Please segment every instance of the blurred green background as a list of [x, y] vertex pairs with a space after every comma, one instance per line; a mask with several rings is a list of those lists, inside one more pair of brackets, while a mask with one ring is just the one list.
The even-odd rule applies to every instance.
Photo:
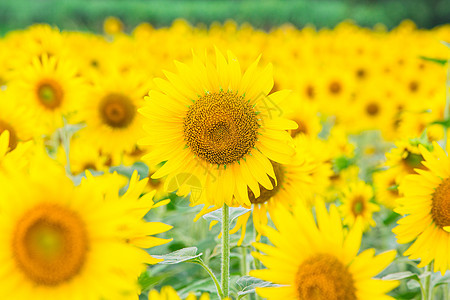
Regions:
[[87, 30], [98, 32], [102, 31], [102, 22], [106, 16], [118, 16], [125, 24], [125, 30], [129, 31], [141, 22], [148, 22], [156, 27], [169, 26], [175, 18], [185, 18], [192, 24], [196, 25], [200, 23], [208, 25], [214, 21], [222, 22], [228, 19], [234, 19], [239, 23], [248, 22], [256, 27], [265, 29], [288, 22], [300, 27], [308, 24], [312, 24], [318, 27], [333, 27], [338, 23], [347, 19], [353, 19], [358, 25], [371, 27], [379, 22], [390, 28], [396, 27], [403, 19], [411, 19], [421, 28], [431, 28], [444, 23], [450, 23], [450, 0], [346, 0], [342, 1], [334, 0], [249, 0], [235, 1], [213, 0], [194, 0], [190, 1], [172, 0], [22, 0], [0, 0], [0, 33], [15, 29], [24, 28], [33, 23], [42, 22], [48, 23], [67, 30]]

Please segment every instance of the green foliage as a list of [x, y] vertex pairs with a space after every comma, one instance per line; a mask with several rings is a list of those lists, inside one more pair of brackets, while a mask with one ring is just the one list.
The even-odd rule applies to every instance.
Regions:
[[117, 16], [124, 22], [128, 31], [141, 22], [148, 22], [157, 27], [168, 26], [177, 18], [184, 18], [193, 24], [210, 24], [215, 21], [222, 22], [232, 18], [239, 23], [247, 22], [259, 28], [269, 29], [274, 26], [289, 22], [299, 27], [312, 24], [318, 27], [333, 27], [343, 20], [351, 19], [362, 26], [373, 26], [379, 23], [385, 24], [389, 28], [396, 27], [403, 19], [411, 19], [420, 27], [430, 28], [448, 21], [450, 6], [444, 5], [442, 0], [431, 1], [419, 0], [403, 1], [399, 0], [385, 1], [334, 1], [290, 0], [278, 1], [274, 0], [214, 1], [199, 0], [191, 1], [172, 0], [168, 1], [161, 0], [143, 1], [135, 0], [129, 1], [81, 0], [43, 0], [39, 1], [25, 0], [1, 0], [0, 5], [0, 33], [4, 34], [9, 30], [27, 27], [33, 23], [44, 22], [52, 24], [66, 30], [89, 30], [98, 32], [102, 31], [102, 21], [108, 16]]

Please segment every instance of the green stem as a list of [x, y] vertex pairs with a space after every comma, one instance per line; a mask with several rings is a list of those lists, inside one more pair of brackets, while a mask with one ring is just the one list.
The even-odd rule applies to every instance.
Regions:
[[[432, 296], [431, 278], [431, 274], [428, 274], [425, 278], [423, 287], [422, 292], [422, 300], [430, 300], [432, 299], [431, 294]], [[425, 273], [430, 272], [432, 272], [433, 266], [433, 262], [430, 263], [430, 264], [425, 267]]]
[[246, 276], [248, 272], [247, 263], [247, 248], [245, 247], [241, 247], [241, 276]]
[[229, 290], [230, 268], [230, 243], [229, 232], [230, 228], [229, 215], [229, 208], [227, 204], [224, 204], [222, 210], [222, 252], [221, 273], [222, 291], [223, 295], [222, 299], [228, 298], [229, 294]]
[[191, 262], [201, 265], [208, 273], [214, 282], [219, 298], [223, 299], [223, 294], [219, 282], [216, 277], [214, 273], [212, 271], [204, 262], [201, 258], [198, 258], [194, 261]]

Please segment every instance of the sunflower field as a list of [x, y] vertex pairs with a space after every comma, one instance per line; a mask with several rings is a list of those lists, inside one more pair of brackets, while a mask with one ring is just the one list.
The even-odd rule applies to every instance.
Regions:
[[306, 26], [301, 28], [287, 24], [265, 30], [232, 21], [195, 26], [182, 19], [158, 29], [145, 21], [128, 32], [117, 17], [105, 18], [102, 33], [62, 30], [47, 24], [35, 24], [24, 29], [8, 31], [0, 40], [0, 299], [46, 299], [233, 300], [327, 300], [450, 299], [450, 160], [448, 155], [450, 118], [450, 24], [423, 30], [407, 19], [391, 30], [380, 24], [368, 29], [346, 20], [331, 29]]

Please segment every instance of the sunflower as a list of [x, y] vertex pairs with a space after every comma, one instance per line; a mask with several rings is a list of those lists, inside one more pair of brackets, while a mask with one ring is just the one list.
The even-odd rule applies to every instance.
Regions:
[[105, 19], [103, 23], [103, 29], [105, 34], [109, 35], [113, 35], [118, 34], [123, 32], [124, 26], [124, 25], [120, 19], [116, 17], [110, 16]]
[[167, 203], [163, 201], [155, 205], [152, 200], [152, 193], [139, 198], [146, 183], [146, 179], [139, 181], [136, 172], [132, 177], [128, 190], [123, 196], [119, 197], [119, 189], [108, 181], [99, 180], [88, 173], [86, 179], [77, 187], [65, 176], [64, 170], [57, 165], [44, 153], [38, 152], [31, 162], [27, 173], [10, 171], [7, 176], [2, 176], [0, 192], [0, 224], [2, 248], [0, 252], [1, 272], [0, 294], [2, 299], [115, 299], [136, 296], [139, 291], [137, 279], [147, 264], [154, 264], [161, 260], [151, 257], [144, 249], [163, 244], [169, 241], [151, 235], [167, 231], [171, 226], [157, 222], [145, 222], [142, 218], [152, 207]]
[[116, 160], [114, 156], [122, 156], [125, 151], [131, 152], [135, 148], [137, 140], [143, 137], [142, 121], [143, 117], [137, 113], [137, 108], [143, 105], [143, 97], [148, 91], [148, 82], [146, 78], [138, 72], [134, 73], [122, 73], [116, 72], [104, 77], [100, 77], [96, 78], [94, 85], [87, 98], [83, 99], [79, 116], [79, 120], [84, 120], [87, 126], [80, 131], [80, 136], [86, 139], [86, 141], [101, 150], [103, 154], [112, 155], [115, 162]]
[[344, 217], [343, 224], [351, 227], [357, 219], [361, 219], [364, 231], [376, 225], [372, 217], [372, 213], [379, 211], [379, 206], [372, 202], [373, 196], [373, 188], [360, 179], [349, 184], [342, 192], [341, 200], [342, 204], [339, 208], [341, 213]]
[[388, 208], [393, 209], [396, 205], [396, 201], [400, 196], [398, 189], [399, 182], [398, 179], [398, 170], [390, 168], [385, 170], [373, 173], [373, 179], [375, 194], [375, 198], [377, 202], [383, 205]]
[[50, 134], [57, 128], [63, 126], [63, 117], [69, 118], [72, 113], [76, 111], [79, 101], [85, 97], [85, 93], [86, 88], [81, 78], [77, 76], [77, 71], [76, 67], [66, 60], [59, 60], [54, 57], [50, 57], [45, 54], [39, 57], [34, 57], [31, 64], [16, 72], [8, 86], [12, 99], [16, 99], [19, 105], [24, 105], [31, 111], [34, 119], [36, 130], [41, 130], [40, 134]]
[[409, 174], [416, 174], [416, 169], [427, 169], [421, 162], [423, 161], [423, 157], [419, 151], [418, 144], [411, 140], [400, 140], [395, 143], [396, 148], [392, 148], [390, 152], [386, 154], [387, 161], [385, 162], [386, 166], [396, 169], [398, 172], [398, 176], [397, 180], [401, 181], [403, 177]]
[[297, 93], [292, 93], [289, 98], [280, 105], [284, 112], [284, 116], [294, 121], [298, 124], [298, 128], [290, 131], [291, 136], [295, 137], [300, 134], [304, 134], [313, 137], [317, 137], [321, 129], [320, 119], [319, 118], [317, 109], [313, 103], [307, 102], [302, 99]]
[[21, 70], [26, 66], [31, 64], [35, 57], [40, 57], [44, 55], [48, 57], [53, 57], [59, 60], [61, 59], [66, 60], [73, 54], [63, 35], [58, 28], [45, 24], [35, 24], [24, 30], [10, 31], [5, 38], [6, 46], [14, 51], [8, 51], [8, 55], [5, 63], [10, 70]]
[[[173, 288], [169, 286], [164, 286], [159, 293], [155, 290], [151, 290], [149, 293], [148, 300], [182, 300], [178, 295], [176, 291]], [[185, 299], [186, 300], [196, 300], [197, 298], [194, 293], [190, 293]], [[209, 300], [210, 298], [208, 294], [204, 293], [197, 299], [202, 300]]]
[[147, 135], [140, 144], [153, 146], [152, 151], [143, 158], [154, 164], [166, 162], [151, 178], [159, 178], [168, 175], [166, 183], [170, 183], [178, 174], [190, 174], [199, 180], [204, 191], [198, 201], [216, 206], [229, 205], [251, 205], [247, 190], [248, 186], [256, 197], [260, 196], [260, 185], [269, 190], [274, 188], [270, 178], [276, 179], [271, 161], [278, 163], [288, 163], [295, 153], [290, 136], [286, 130], [298, 128], [296, 123], [280, 117], [281, 113], [278, 105], [287, 95], [286, 90], [268, 94], [273, 85], [272, 64], [267, 65], [263, 70], [258, 68], [259, 57], [242, 75], [237, 58], [228, 51], [228, 60], [216, 49], [216, 63], [207, 58], [205, 64], [194, 54], [192, 65], [175, 62], [179, 75], [165, 71], [168, 80], [156, 79], [155, 82], [160, 90], [151, 90], [145, 106], [139, 110], [146, 118], [145, 128]]
[[27, 111], [25, 107], [20, 105], [11, 96], [7, 89], [6, 91], [0, 91], [0, 133], [6, 130], [10, 131], [9, 132], [9, 146], [10, 150], [14, 149], [20, 141], [26, 141], [31, 139], [36, 133], [33, 129], [33, 124], [31, 116], [29, 111]]
[[[92, 145], [87, 142], [82, 138], [75, 138], [70, 141], [69, 158], [70, 168], [71, 174], [79, 174], [87, 170], [94, 171], [107, 171], [109, 167], [107, 165], [108, 157], [100, 153], [99, 149]], [[58, 148], [57, 156], [57, 160], [61, 162], [63, 165], [67, 164], [67, 159], [66, 154], [62, 146]]]
[[433, 144], [434, 150], [432, 155], [424, 146], [420, 145], [419, 148], [421, 154], [425, 159], [422, 163], [428, 170], [415, 169], [418, 174], [409, 175], [404, 178], [399, 187], [400, 192], [405, 196], [397, 200], [398, 206], [394, 211], [404, 216], [393, 230], [397, 237], [398, 243], [403, 244], [412, 242], [411, 246], [403, 253], [411, 259], [421, 259], [419, 267], [425, 266], [434, 260], [434, 271], [440, 271], [443, 275], [450, 267], [450, 260], [448, 254], [448, 247], [450, 240], [449, 196], [450, 180], [450, 161], [446, 153], [435, 141]]
[[295, 207], [292, 213], [285, 208], [281, 207], [274, 212], [273, 220], [277, 230], [266, 227], [267, 236], [274, 246], [257, 242], [253, 244], [255, 248], [265, 253], [253, 252], [253, 256], [261, 261], [268, 269], [250, 271], [250, 275], [283, 286], [266, 288], [257, 288], [256, 292], [261, 296], [268, 299], [318, 299], [328, 300], [351, 299], [394, 299], [384, 294], [397, 287], [398, 281], [384, 281], [372, 278], [389, 265], [396, 256], [396, 251], [392, 250], [375, 256], [375, 249], [368, 249], [357, 255], [360, 246], [362, 235], [362, 225], [358, 220], [347, 234], [342, 226], [341, 219], [335, 206], [331, 204], [329, 213], [322, 202], [316, 206], [317, 225], [311, 212], [301, 205]]

